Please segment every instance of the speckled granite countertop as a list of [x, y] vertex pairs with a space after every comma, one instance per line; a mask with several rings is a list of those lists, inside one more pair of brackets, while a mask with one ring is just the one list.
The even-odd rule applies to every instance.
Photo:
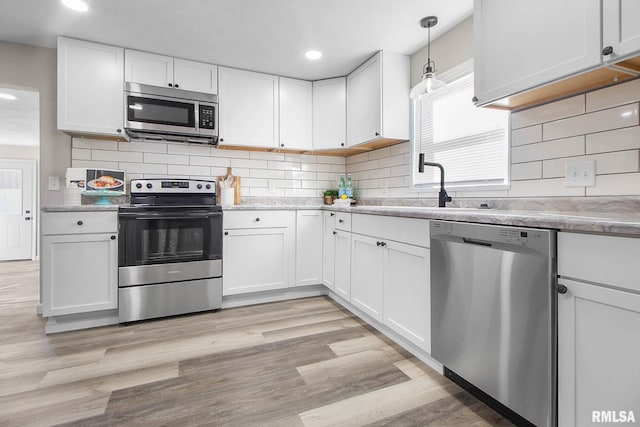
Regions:
[[103, 211], [118, 211], [119, 205], [112, 204], [114, 205], [58, 205], [46, 206], [41, 209], [42, 212], [80, 212]]
[[467, 208], [449, 207], [445, 208], [410, 206], [370, 206], [338, 207], [330, 205], [237, 205], [239, 206], [223, 207], [224, 211], [245, 210], [280, 210], [319, 209], [360, 214], [369, 214], [458, 221], [491, 224], [553, 229], [565, 231], [576, 231], [598, 233], [609, 233], [640, 236], [640, 213], [602, 213], [580, 212], [556, 212]]
[[[620, 206], [615, 206], [616, 210], [611, 212], [555, 211], [516, 209], [483, 209], [468, 207], [449, 207], [445, 208], [414, 206], [386, 206], [362, 205], [351, 207], [340, 207], [305, 201], [298, 204], [267, 203], [247, 204], [223, 207], [223, 211], [274, 210], [298, 210], [319, 209], [362, 214], [383, 215], [480, 223], [554, 229], [558, 230], [626, 235], [640, 237], [640, 211], [634, 207], [630, 209], [624, 209]], [[118, 205], [62, 205], [42, 207], [42, 212], [65, 212], [114, 211], [118, 210]]]

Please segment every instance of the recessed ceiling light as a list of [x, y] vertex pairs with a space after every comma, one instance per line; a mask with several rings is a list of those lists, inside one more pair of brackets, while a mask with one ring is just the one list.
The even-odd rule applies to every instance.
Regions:
[[0, 93], [0, 99], [9, 100], [15, 100], [18, 98], [15, 96], [10, 94], [4, 93]]
[[75, 11], [81, 12], [85, 12], [89, 9], [87, 3], [82, 0], [61, 0], [61, 3], [67, 7]]
[[314, 60], [320, 59], [322, 57], [322, 53], [320, 51], [314, 50], [310, 50], [305, 53], [305, 56], [307, 59]]

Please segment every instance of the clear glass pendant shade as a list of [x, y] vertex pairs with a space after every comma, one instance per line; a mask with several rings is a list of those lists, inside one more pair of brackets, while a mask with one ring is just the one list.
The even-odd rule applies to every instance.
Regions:
[[435, 73], [431, 72], [432, 73], [424, 73], [422, 80], [411, 89], [410, 96], [411, 99], [418, 100], [422, 99], [423, 97], [436, 91], [447, 87], [446, 83], [436, 78]]

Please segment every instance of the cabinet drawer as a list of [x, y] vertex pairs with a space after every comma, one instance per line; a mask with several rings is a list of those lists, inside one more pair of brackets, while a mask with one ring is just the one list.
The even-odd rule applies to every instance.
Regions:
[[352, 222], [352, 232], [414, 245], [424, 247], [429, 247], [429, 221], [426, 219], [412, 218], [359, 214], [354, 214]]
[[42, 235], [48, 235], [80, 234], [91, 233], [118, 233], [118, 228], [117, 211], [110, 212], [43, 212], [42, 219]]
[[351, 221], [352, 215], [351, 213], [337, 212], [336, 213], [336, 229], [346, 231], [351, 231]]
[[295, 211], [259, 211], [230, 211], [224, 212], [223, 219], [224, 229], [268, 228], [289, 227], [293, 227], [295, 223]]
[[640, 252], [640, 239], [623, 237], [562, 232], [558, 236], [558, 274], [563, 277], [604, 284], [640, 292], [640, 283], [637, 278], [640, 277], [640, 265], [637, 260]]

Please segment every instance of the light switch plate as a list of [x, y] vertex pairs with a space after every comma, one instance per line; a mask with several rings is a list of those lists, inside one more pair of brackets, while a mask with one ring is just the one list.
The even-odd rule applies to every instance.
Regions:
[[60, 189], [60, 177], [58, 176], [49, 176], [48, 179], [48, 190], [51, 191], [59, 191]]
[[566, 174], [565, 187], [591, 187], [595, 186], [595, 161], [582, 161], [580, 162], [571, 162], [566, 164]]

